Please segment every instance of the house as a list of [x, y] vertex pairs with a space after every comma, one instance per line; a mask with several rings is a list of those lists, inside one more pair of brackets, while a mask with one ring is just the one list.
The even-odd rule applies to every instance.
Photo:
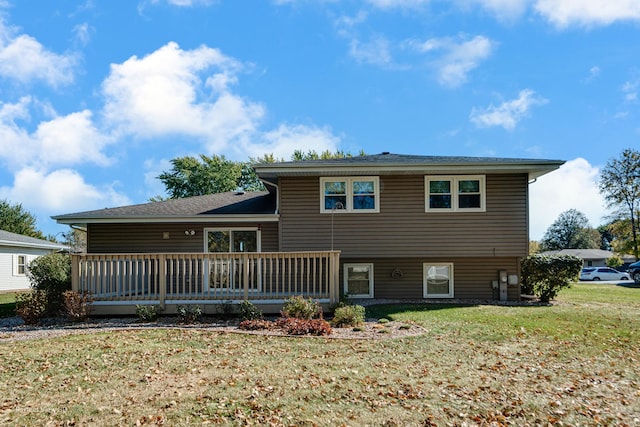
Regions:
[[399, 299], [520, 299], [520, 259], [528, 255], [528, 188], [537, 178], [558, 168], [564, 163], [557, 160], [424, 156], [384, 153], [340, 159], [255, 164], [254, 169], [268, 190], [262, 192], [217, 194], [55, 216], [58, 223], [87, 228], [87, 255], [74, 256], [74, 288], [90, 290], [101, 309], [110, 312], [131, 310], [131, 304], [159, 304], [169, 310], [178, 304], [197, 303], [206, 306], [246, 299], [277, 308], [287, 296], [301, 294], [320, 299], [324, 303], [335, 302], [342, 293], [354, 298]]
[[39, 256], [66, 249], [66, 246], [48, 241], [0, 230], [0, 292], [5, 291], [13, 291], [28, 290], [30, 287], [30, 282], [26, 274], [28, 264]]
[[[563, 249], [561, 250], [547, 251], [542, 253], [542, 255], [571, 255], [583, 259], [584, 263], [584, 267], [602, 267], [607, 266], [607, 260], [617, 255], [613, 252], [599, 249]], [[635, 261], [635, 257], [628, 255], [618, 255], [622, 259], [623, 263], [627, 265]]]

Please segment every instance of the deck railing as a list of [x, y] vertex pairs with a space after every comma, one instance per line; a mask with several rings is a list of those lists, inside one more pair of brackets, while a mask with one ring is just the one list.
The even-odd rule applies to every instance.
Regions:
[[191, 253], [169, 254], [154, 253], [134, 254], [89, 254], [72, 256], [72, 288], [77, 291], [89, 291], [96, 302], [153, 302], [161, 305], [193, 302], [204, 303], [210, 302], [251, 300], [255, 302], [280, 301], [295, 295], [327, 300], [332, 303], [338, 301], [339, 251], [319, 252], [269, 252], [247, 253]]

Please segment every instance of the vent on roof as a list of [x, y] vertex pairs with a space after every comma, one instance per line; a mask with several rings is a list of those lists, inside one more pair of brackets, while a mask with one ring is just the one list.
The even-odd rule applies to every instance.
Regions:
[[383, 155], [388, 155], [391, 153], [387, 151], [380, 153]]

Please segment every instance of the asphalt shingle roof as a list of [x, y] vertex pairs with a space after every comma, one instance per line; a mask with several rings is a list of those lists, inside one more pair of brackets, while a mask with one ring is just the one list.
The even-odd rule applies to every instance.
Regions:
[[10, 232], [4, 230], [0, 230], [0, 244], [5, 243], [9, 244], [14, 243], [20, 246], [25, 246], [42, 247], [44, 246], [52, 248], [64, 248], [64, 245], [45, 240]]

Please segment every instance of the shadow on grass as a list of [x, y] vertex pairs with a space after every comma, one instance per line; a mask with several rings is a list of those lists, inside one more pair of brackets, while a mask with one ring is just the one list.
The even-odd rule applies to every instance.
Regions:
[[407, 304], [399, 303], [395, 304], [391, 303], [379, 304], [368, 306], [366, 308], [366, 316], [369, 318], [387, 318], [392, 319], [394, 315], [410, 312], [422, 312], [446, 310], [453, 309], [475, 307], [478, 305], [474, 304], [450, 304], [446, 303], [430, 304]]
[[633, 289], [640, 289], [640, 284], [632, 283], [617, 283], [616, 286]]
[[15, 309], [16, 303], [14, 302], [10, 302], [6, 303], [0, 303], [0, 318], [12, 317], [15, 316]]

